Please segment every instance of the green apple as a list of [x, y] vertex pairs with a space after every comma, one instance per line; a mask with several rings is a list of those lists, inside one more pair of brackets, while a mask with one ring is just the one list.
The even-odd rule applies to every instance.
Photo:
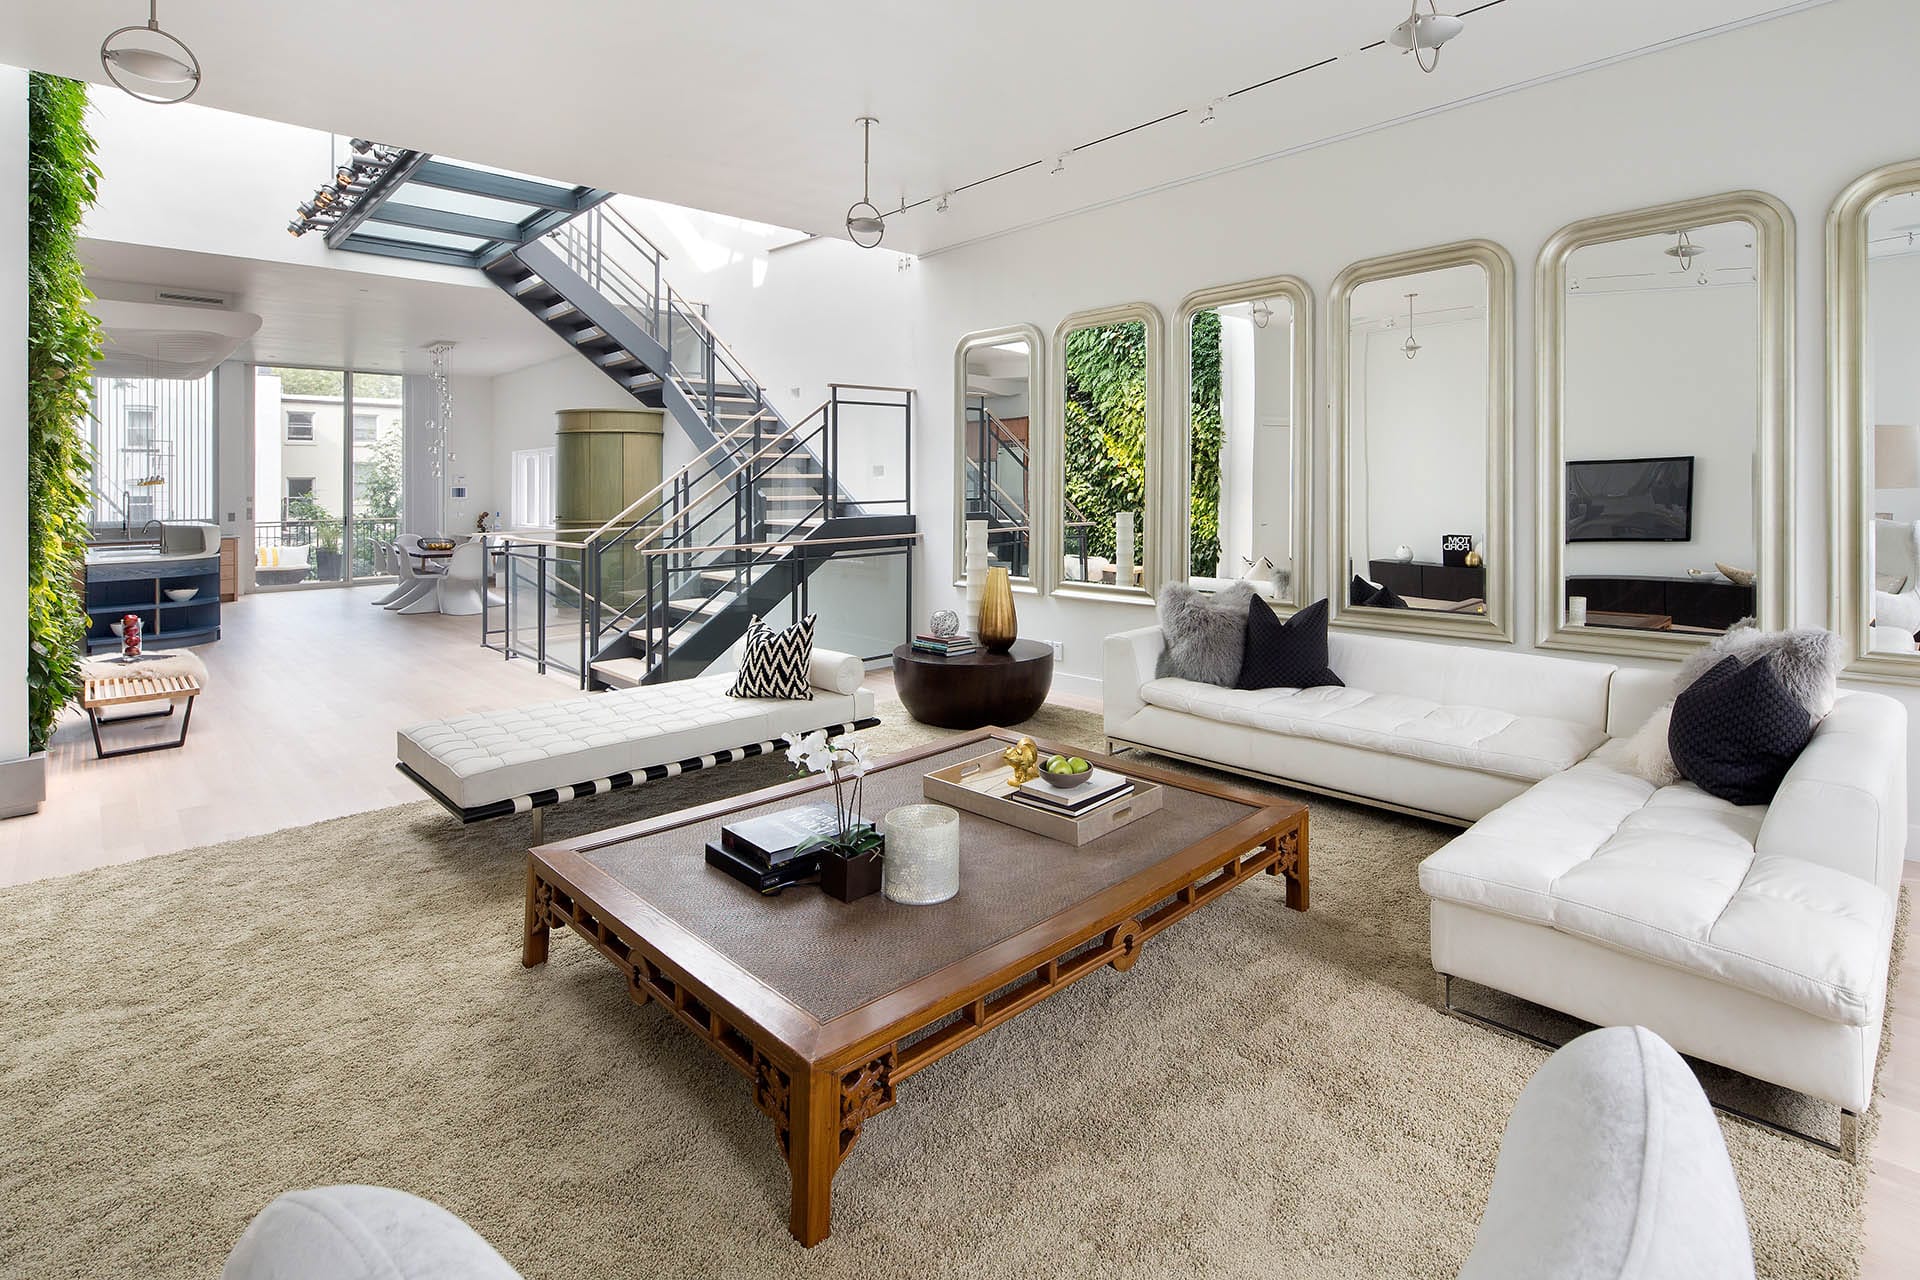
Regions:
[[1088, 772], [1091, 768], [1090, 762], [1076, 756], [1067, 761], [1069, 772], [1078, 773]]
[[1070, 772], [1069, 761], [1063, 757], [1055, 756], [1048, 760], [1045, 767], [1049, 773], [1063, 773]]

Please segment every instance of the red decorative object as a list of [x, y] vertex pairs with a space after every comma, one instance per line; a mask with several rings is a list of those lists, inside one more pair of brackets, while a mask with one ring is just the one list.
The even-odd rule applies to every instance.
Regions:
[[141, 656], [141, 621], [138, 615], [129, 613], [122, 618], [122, 657], [126, 660], [132, 660]]

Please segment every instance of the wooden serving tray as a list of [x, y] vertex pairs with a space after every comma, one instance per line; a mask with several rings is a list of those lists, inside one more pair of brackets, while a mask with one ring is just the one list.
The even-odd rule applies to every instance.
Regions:
[[1074, 846], [1082, 846], [1162, 808], [1163, 787], [1133, 777], [1134, 792], [1079, 816], [1053, 813], [1010, 799], [1012, 771], [999, 750], [925, 775], [923, 789], [926, 798]]

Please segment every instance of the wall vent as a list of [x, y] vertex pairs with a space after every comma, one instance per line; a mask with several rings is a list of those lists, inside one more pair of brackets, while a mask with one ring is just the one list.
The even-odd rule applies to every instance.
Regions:
[[226, 307], [230, 300], [227, 296], [161, 288], [155, 290], [154, 298], [157, 303], [195, 306]]

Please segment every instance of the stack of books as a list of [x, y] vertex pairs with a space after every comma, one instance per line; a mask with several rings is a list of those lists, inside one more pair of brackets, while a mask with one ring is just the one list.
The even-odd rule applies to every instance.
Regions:
[[1077, 817], [1130, 794], [1135, 790], [1133, 782], [1125, 776], [1095, 768], [1086, 782], [1076, 787], [1064, 788], [1055, 787], [1042, 777], [1031, 778], [1009, 794], [1008, 798], [1048, 812]]
[[913, 651], [941, 656], [959, 656], [975, 652], [978, 647], [970, 635], [962, 634], [942, 637], [920, 633], [913, 638], [912, 645]]
[[838, 819], [834, 805], [821, 803], [738, 820], [723, 827], [720, 841], [706, 843], [705, 859], [708, 864], [764, 894], [776, 894], [788, 886], [816, 878], [819, 868], [819, 838], [835, 835]]

